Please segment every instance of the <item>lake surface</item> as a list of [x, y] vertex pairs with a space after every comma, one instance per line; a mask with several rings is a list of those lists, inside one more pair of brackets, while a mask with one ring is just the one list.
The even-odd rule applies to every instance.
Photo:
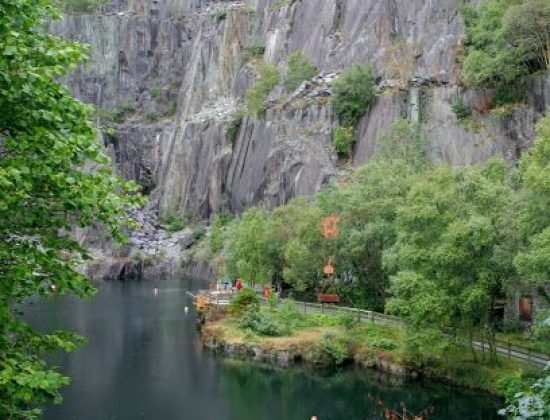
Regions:
[[52, 359], [72, 380], [71, 385], [65, 388], [63, 405], [47, 407], [44, 418], [48, 420], [76, 419], [80, 420], [195, 419], [236, 420], [293, 419], [308, 420], [315, 414], [321, 419], [377, 419], [379, 400], [386, 406], [398, 408], [403, 400], [415, 413], [429, 406], [435, 406], [435, 413], [430, 419], [460, 420], [495, 419], [499, 401], [480, 393], [461, 391], [442, 384], [430, 384], [419, 382], [400, 384], [375, 371], [350, 368], [328, 373], [299, 367], [283, 370], [248, 362], [219, 358], [202, 349], [196, 329], [195, 312], [185, 291], [200, 288], [201, 284], [186, 280], [166, 280], [135, 282], [99, 282], [97, 295], [87, 301], [67, 297], [32, 303], [25, 310], [25, 316], [38, 328], [45, 331], [60, 328], [72, 329], [87, 337], [88, 343], [73, 354], [56, 354]]

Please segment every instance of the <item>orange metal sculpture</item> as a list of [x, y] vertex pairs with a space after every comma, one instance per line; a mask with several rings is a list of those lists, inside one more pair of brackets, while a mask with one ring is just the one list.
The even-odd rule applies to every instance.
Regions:
[[336, 238], [339, 233], [338, 226], [339, 220], [339, 216], [335, 214], [331, 216], [322, 218], [321, 222], [323, 235], [327, 238]]

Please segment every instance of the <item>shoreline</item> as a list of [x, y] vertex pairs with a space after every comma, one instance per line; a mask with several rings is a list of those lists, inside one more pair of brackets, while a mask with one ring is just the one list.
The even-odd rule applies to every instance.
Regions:
[[201, 344], [204, 348], [218, 356], [254, 362], [259, 366], [266, 365], [278, 368], [288, 369], [306, 366], [315, 370], [330, 369], [335, 369], [346, 366], [354, 366], [360, 369], [373, 370], [390, 376], [400, 381], [432, 380], [461, 389], [473, 391], [482, 391], [497, 398], [504, 398], [494, 387], [485, 386], [481, 383], [476, 386], [472, 384], [462, 382], [449, 373], [444, 374], [435, 367], [424, 364], [420, 366], [412, 366], [408, 360], [400, 360], [383, 351], [366, 351], [362, 349], [349, 353], [341, 363], [336, 364], [330, 363], [317, 357], [312, 350], [319, 340], [319, 336], [310, 340], [288, 344], [285, 340], [283, 345], [277, 345], [277, 339], [267, 339], [263, 342], [253, 341], [247, 343], [240, 340], [231, 339], [223, 336], [223, 328], [219, 321], [207, 321], [200, 329]]

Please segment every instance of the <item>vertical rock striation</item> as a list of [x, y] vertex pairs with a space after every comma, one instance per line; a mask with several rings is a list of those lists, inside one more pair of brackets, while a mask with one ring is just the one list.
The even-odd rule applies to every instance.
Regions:
[[[99, 107], [101, 124], [106, 128], [104, 138], [122, 175], [140, 182], [152, 198], [150, 206], [162, 216], [192, 212], [205, 218], [221, 210], [240, 212], [254, 204], [272, 208], [297, 195], [312, 195], [340, 171], [342, 164], [331, 149], [332, 132], [337, 123], [328, 99], [329, 83], [324, 90], [303, 86], [294, 94], [285, 94], [280, 86], [273, 91], [263, 118], [245, 117], [235, 140], [229, 139], [225, 130], [242, 103], [244, 94], [255, 78], [255, 66], [262, 58], [253, 54], [251, 45], [266, 46], [263, 59], [277, 65], [284, 75], [287, 55], [298, 49], [326, 76], [357, 63], [372, 62], [384, 89], [377, 102], [361, 120], [352, 163], [364, 164], [375, 151], [377, 138], [398, 116], [420, 121], [429, 141], [434, 160], [459, 165], [480, 162], [498, 153], [513, 162], [533, 139], [535, 122], [550, 109], [550, 76], [541, 74], [530, 81], [527, 101], [510, 114], [498, 118], [487, 111], [493, 92], [464, 90], [459, 81], [459, 63], [463, 49], [463, 27], [459, 12], [460, 0], [256, 0], [240, 1], [164, 0], [117, 0], [104, 10], [92, 15], [68, 15], [51, 27], [54, 32], [93, 45], [90, 62], [66, 80], [78, 97]], [[399, 42], [406, 42], [403, 59], [412, 64], [405, 80], [396, 84], [384, 58], [387, 50]], [[459, 97], [476, 113], [476, 127], [459, 124], [450, 104]]]

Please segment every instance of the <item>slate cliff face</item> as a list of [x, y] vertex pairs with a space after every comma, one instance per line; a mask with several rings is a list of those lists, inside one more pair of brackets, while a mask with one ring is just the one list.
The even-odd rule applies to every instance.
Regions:
[[[151, 197], [150, 207], [164, 215], [194, 212], [205, 218], [221, 209], [239, 212], [255, 204], [271, 208], [284, 203], [296, 195], [311, 195], [347, 165], [338, 161], [331, 145], [332, 132], [337, 123], [327, 96], [333, 74], [355, 63], [373, 62], [383, 91], [376, 103], [360, 121], [352, 165], [364, 164], [375, 151], [377, 138], [399, 116], [422, 122], [434, 160], [457, 165], [480, 162], [497, 153], [513, 162], [534, 138], [534, 124], [550, 107], [550, 77], [542, 75], [531, 79], [527, 104], [519, 106], [512, 115], [496, 118], [486, 111], [491, 101], [491, 91], [466, 91], [459, 84], [459, 64], [463, 50], [463, 28], [458, 10], [460, 0], [262, 0], [205, 2], [201, 0], [130, 0], [116, 2], [94, 15], [69, 15], [53, 25], [53, 31], [92, 45], [91, 61], [67, 81], [78, 97], [101, 108], [101, 124], [112, 127], [104, 137], [123, 176], [140, 182]], [[264, 59], [278, 66], [284, 74], [288, 55], [299, 49], [324, 74], [300, 91], [286, 96], [280, 87], [272, 91], [264, 118], [245, 117], [234, 144], [227, 138], [226, 129], [254, 78], [257, 61], [249, 46], [265, 45]], [[476, 111], [477, 127], [467, 128], [458, 123], [450, 104], [459, 97]], [[398, 71], [401, 77], [397, 80], [385, 57], [401, 38], [407, 42]]]

